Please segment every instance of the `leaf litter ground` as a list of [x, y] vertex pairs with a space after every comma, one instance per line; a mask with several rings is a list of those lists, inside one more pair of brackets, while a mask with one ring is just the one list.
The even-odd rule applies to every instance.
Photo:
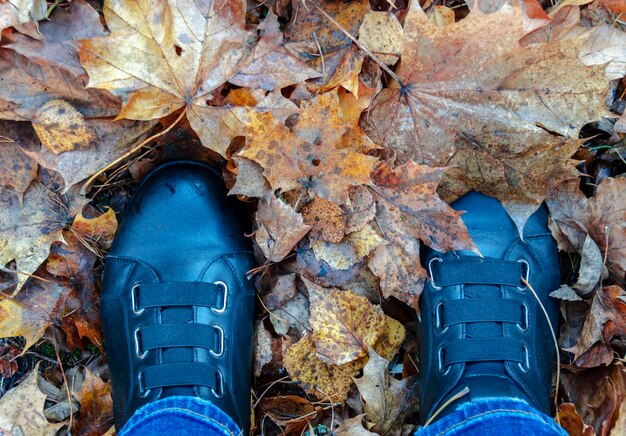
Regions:
[[258, 290], [252, 405], [256, 434], [410, 434], [418, 425], [415, 313], [426, 274], [418, 259], [423, 244], [438, 250], [477, 250], [451, 201], [473, 189], [499, 198], [519, 229], [544, 200], [550, 211], [550, 227], [562, 253], [562, 286], [551, 294], [562, 301], [559, 340], [562, 374], [555, 416], [571, 435], [611, 435], [626, 432], [626, 291], [626, 159], [626, 33], [619, 15], [626, 12], [624, 1], [594, 0], [550, 2], [493, 0], [432, 2], [367, 0], [338, 1], [126, 1], [18, 2], [0, 0], [0, 336], [0, 432], [102, 434], [113, 431], [109, 379], [98, 308], [103, 260], [117, 228], [117, 218], [143, 176], [162, 161], [178, 158], [198, 159], [219, 165], [231, 194], [247, 204], [253, 226], [251, 236], [259, 267], [252, 271]]

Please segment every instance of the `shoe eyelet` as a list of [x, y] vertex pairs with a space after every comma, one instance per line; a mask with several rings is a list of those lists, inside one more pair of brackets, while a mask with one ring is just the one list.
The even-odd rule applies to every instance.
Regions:
[[[523, 269], [525, 273], [524, 275], [524, 279], [528, 284], [529, 282], [530, 270], [530, 266], [529, 262], [524, 259], [519, 259], [518, 262], [522, 264], [524, 268]], [[518, 286], [517, 289], [521, 291], [527, 290], [527, 285], [522, 285], [524, 286]]]
[[435, 330], [439, 332], [440, 333], [445, 333], [449, 328], [449, 326], [443, 327], [442, 316], [443, 302], [440, 302], [436, 305], [435, 310]]
[[135, 355], [136, 354], [137, 359], [143, 359], [147, 356], [148, 350], [142, 350], [141, 344], [140, 333], [140, 327], [137, 327], [134, 331]]
[[221, 308], [213, 308], [211, 309], [214, 313], [219, 314], [223, 313], [226, 309], [228, 297], [228, 287], [226, 283], [222, 281], [215, 281], [214, 284], [223, 289], [223, 303]]
[[530, 368], [529, 355], [528, 348], [523, 343], [522, 348], [524, 355], [524, 362], [522, 363], [517, 362], [520, 368], [524, 373], [528, 373]]
[[429, 260], [428, 265], [429, 278], [432, 289], [439, 290], [443, 289], [443, 288], [436, 285], [435, 283], [433, 274], [432, 269], [432, 263], [435, 261], [439, 262], [443, 262], [443, 259], [440, 257], [434, 257]]
[[438, 368], [439, 372], [443, 375], [447, 375], [450, 371], [451, 367], [450, 365], [445, 365], [444, 367], [445, 352], [443, 347], [440, 347], [438, 351], [437, 362], [438, 360]]
[[140, 287], [141, 286], [138, 283], [134, 284], [131, 290], [131, 304], [132, 310], [135, 315], [141, 315], [145, 310], [145, 308], [143, 308], [139, 309], [138, 304], [138, 300], [137, 293]]
[[516, 324], [520, 331], [523, 332], [527, 332], [529, 327], [529, 318], [528, 307], [526, 303], [522, 303], [521, 307], [522, 313], [522, 323], [520, 324]]
[[217, 351], [213, 350], [209, 350], [212, 356], [217, 357], [221, 357], [224, 353], [224, 330], [218, 325], [213, 325], [213, 327], [217, 333], [219, 339], [218, 340], [219, 347]]
[[216, 373], [217, 382], [218, 385], [217, 390], [211, 387], [211, 391], [213, 395], [217, 398], [221, 398], [222, 397], [224, 393], [223, 376], [220, 370], [218, 369]]
[[142, 398], [146, 398], [149, 394], [151, 390], [152, 389], [147, 389], [146, 391], [143, 385], [143, 371], [138, 372], [138, 381], [139, 397]]

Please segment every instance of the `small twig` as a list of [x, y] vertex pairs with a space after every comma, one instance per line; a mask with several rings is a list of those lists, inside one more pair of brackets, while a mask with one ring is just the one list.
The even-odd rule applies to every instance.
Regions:
[[366, 47], [363, 45], [355, 38], [339, 23], [322, 8], [314, 2], [311, 2], [320, 13], [334, 25], [345, 35], [363, 51], [369, 56], [386, 72], [393, 78], [394, 78], [403, 89], [405, 85], [402, 80], [383, 62], [376, 56]]
[[162, 131], [146, 139], [123, 155], [112, 162], [103, 168], [99, 170], [88, 179], [82, 187], [80, 193], [81, 195], [85, 195], [88, 189], [99, 175], [118, 164], [126, 159], [131, 156], [145, 145], [151, 141], [165, 134], [171, 130], [182, 119], [186, 112], [186, 107], [171, 125]]

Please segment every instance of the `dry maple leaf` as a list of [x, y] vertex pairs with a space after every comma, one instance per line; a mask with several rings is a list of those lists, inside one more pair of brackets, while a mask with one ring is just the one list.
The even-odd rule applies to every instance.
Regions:
[[547, 203], [550, 210], [552, 220], [550, 226], [555, 238], [560, 242], [560, 249], [582, 251], [587, 234], [591, 236], [606, 258], [606, 265], [612, 277], [622, 284], [626, 277], [626, 207], [624, 207], [624, 194], [626, 190], [626, 178], [620, 178], [608, 178], [602, 181], [598, 187], [595, 196], [588, 198], [578, 189], [578, 179], [572, 179], [563, 184], [550, 194]]
[[[297, 122], [290, 128], [275, 119], [271, 113], [260, 114], [250, 110], [249, 117], [249, 142], [247, 147], [239, 154], [260, 164], [264, 169], [264, 174], [273, 189], [288, 191], [294, 189], [309, 189], [324, 198], [339, 204], [345, 203], [350, 186], [370, 183], [370, 174], [376, 159], [354, 150], [369, 149], [374, 145], [342, 112], [336, 92], [330, 92], [303, 103]], [[345, 147], [344, 138], [348, 136], [356, 141], [351, 147]]]
[[0, 433], [10, 435], [29, 435], [54, 434], [65, 424], [61, 423], [52, 423], [48, 422], [44, 414], [44, 404], [46, 400], [46, 395], [38, 388], [39, 368], [39, 364], [37, 364], [29, 376], [22, 381], [19, 386], [12, 389], [3, 396], [0, 400]]
[[74, 395], [80, 404], [80, 413], [74, 424], [73, 430], [78, 434], [91, 435], [101, 435], [106, 433], [113, 425], [113, 402], [111, 396], [111, 386], [110, 381], [105, 383], [101, 378], [85, 368], [85, 378], [79, 390]]
[[363, 119], [363, 127], [376, 142], [395, 150], [402, 161], [411, 159], [431, 165], [459, 167], [448, 173], [443, 188], [448, 201], [472, 189], [478, 190], [501, 200], [521, 231], [527, 219], [544, 199], [549, 183], [569, 177], [575, 172], [570, 157], [578, 147], [577, 135], [582, 125], [607, 114], [604, 104], [609, 83], [605, 74], [605, 65], [584, 65], [579, 56], [592, 33], [585, 32], [540, 44], [520, 45], [520, 40], [527, 31], [525, 14], [519, 7], [506, 5], [493, 14], [485, 15], [475, 8], [464, 20], [442, 28], [431, 25], [417, 2], [413, 0], [405, 20], [401, 62], [396, 72], [403, 85], [383, 90], [376, 98], [372, 109]]
[[265, 398], [261, 400], [259, 406], [264, 415], [269, 417], [273, 422], [283, 428], [283, 434], [290, 435], [301, 434], [308, 423], [316, 418], [318, 412], [322, 412], [322, 408], [313, 406], [307, 399], [293, 395], [285, 395], [283, 396]]
[[22, 201], [24, 192], [26, 191], [37, 174], [37, 164], [21, 150], [22, 146], [27, 148], [37, 142], [36, 134], [27, 122], [13, 122], [0, 120], [0, 151], [0, 182], [0, 186], [5, 186], [15, 191], [18, 195], [20, 203]]
[[567, 431], [569, 435], [580, 436], [595, 436], [595, 433], [592, 427], [584, 423], [583, 419], [576, 410], [576, 406], [572, 403], [563, 403], [558, 406], [557, 416], [558, 415], [558, 423]]
[[[308, 3], [296, 2], [292, 4], [293, 10], [290, 21], [285, 28], [285, 38], [289, 43], [290, 49], [306, 59], [311, 59], [307, 62], [312, 68], [323, 73], [321, 78], [310, 81], [307, 87], [316, 92], [323, 92], [341, 86], [358, 96], [359, 84], [358, 77], [364, 57], [362, 52], [352, 44], [351, 40], [341, 32], [337, 28], [314, 4]], [[370, 10], [368, 0], [357, 0], [347, 3], [335, 1], [325, 2], [320, 2], [319, 8], [323, 9], [327, 14], [352, 35], [356, 35], [366, 13]]]
[[389, 361], [378, 355], [371, 347], [369, 353], [369, 360], [363, 370], [363, 376], [354, 380], [365, 404], [364, 409], [368, 421], [374, 423], [372, 430], [379, 434], [385, 434], [395, 427], [401, 426], [405, 417], [415, 411], [419, 397], [416, 377], [408, 377], [401, 380], [395, 380], [388, 371]]
[[257, 29], [262, 35], [254, 50], [248, 65], [241, 69], [229, 82], [238, 86], [271, 90], [277, 89], [302, 82], [308, 79], [321, 76], [319, 72], [309, 67], [299, 59], [291, 54], [284, 46], [283, 37], [277, 15], [270, 11], [268, 15], [261, 23]]
[[389, 166], [384, 166], [375, 174], [374, 179], [375, 186], [371, 188], [375, 195], [378, 204], [377, 221], [384, 236], [389, 228], [393, 234], [405, 234], [421, 240], [427, 245], [438, 251], [461, 250], [465, 249], [478, 252], [461, 218], [462, 212], [455, 211], [446, 203], [440, 199], [436, 191], [446, 168], [435, 168], [410, 161], [392, 170]]
[[17, 292], [29, 275], [34, 272], [47, 257], [49, 253], [51, 243], [62, 240], [62, 229], [70, 221], [72, 216], [86, 204], [88, 199], [77, 196], [73, 191], [61, 196], [53, 184], [44, 185], [41, 181], [30, 185], [23, 198], [23, 204], [21, 204], [17, 193], [0, 186], [0, 269], [4, 269], [5, 265], [15, 259], [18, 283]]
[[314, 334], [313, 338], [317, 356], [327, 364], [338, 365], [346, 364], [367, 355], [367, 345], [374, 345], [385, 327], [385, 316], [379, 306], [373, 306], [366, 298], [359, 296], [348, 290], [326, 289], [307, 280], [303, 280], [309, 292], [311, 317], [310, 321]]
[[259, 227], [255, 233], [256, 242], [263, 252], [268, 260], [277, 262], [283, 259], [291, 250], [306, 234], [309, 230], [310, 226], [304, 224], [302, 216], [296, 212], [287, 204], [276, 198], [272, 195], [268, 200], [260, 201], [256, 215], [256, 219]]
[[56, 7], [48, 20], [41, 23], [39, 30], [41, 37], [37, 38], [31, 37], [17, 33], [13, 35], [14, 42], [6, 46], [37, 63], [51, 65], [68, 71], [76, 76], [86, 74], [78, 59], [77, 41], [84, 39], [107, 35], [98, 13], [86, 0], [73, 0], [68, 8]]
[[46, 329], [57, 321], [60, 309], [60, 304], [71, 291], [72, 289], [68, 281], [58, 281], [42, 267], [35, 273], [45, 280], [30, 279], [16, 296], [0, 300], [0, 338], [8, 337], [23, 336], [26, 341], [24, 351], [28, 349], [42, 337]]

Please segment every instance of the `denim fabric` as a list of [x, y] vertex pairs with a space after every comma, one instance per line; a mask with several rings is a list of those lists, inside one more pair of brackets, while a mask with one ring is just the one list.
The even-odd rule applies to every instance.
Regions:
[[[521, 434], [540, 436], [567, 436], [567, 432], [551, 418], [539, 412], [523, 401], [515, 399], [494, 399], [462, 404], [453, 412], [425, 428], [418, 429], [415, 436], [460, 435], [497, 436], [514, 432]], [[233, 420], [220, 409], [210, 402], [193, 397], [169, 397], [149, 404], [138, 410], [118, 434], [124, 436], [185, 435], [234, 436], [242, 435], [242, 431]]]
[[236, 423], [226, 414], [211, 402], [193, 397], [177, 396], [168, 397], [146, 405], [137, 411], [118, 433], [119, 436], [189, 435], [230, 436], [238, 436], [244, 434]]
[[503, 434], [517, 434], [541, 436], [567, 436], [567, 432], [550, 417], [539, 412], [524, 401], [516, 399], [504, 399], [495, 399], [482, 400], [471, 403], [467, 402], [457, 407], [453, 412], [428, 426], [417, 430], [414, 436], [429, 436], [444, 435], [448, 436], [461, 435], [499, 436]]

